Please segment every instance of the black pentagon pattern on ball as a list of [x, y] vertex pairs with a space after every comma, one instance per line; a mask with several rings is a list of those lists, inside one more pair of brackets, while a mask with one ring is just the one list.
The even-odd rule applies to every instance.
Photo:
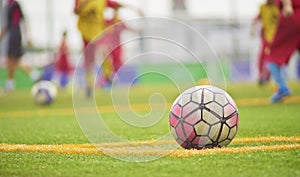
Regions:
[[209, 88], [200, 88], [188, 93], [184, 93], [173, 106], [178, 106], [181, 110], [179, 115], [172, 111], [170, 113], [177, 121], [173, 127], [171, 124], [171, 132], [174, 137], [179, 144], [186, 149], [198, 149], [225, 146], [231, 142], [235, 135], [237, 131], [237, 124], [230, 126], [229, 122], [232, 117], [238, 114], [237, 109], [232, 109], [235, 111], [227, 113], [225, 110], [226, 107], [230, 107], [235, 108], [235, 104], [233, 106], [223, 93], [213, 92]]

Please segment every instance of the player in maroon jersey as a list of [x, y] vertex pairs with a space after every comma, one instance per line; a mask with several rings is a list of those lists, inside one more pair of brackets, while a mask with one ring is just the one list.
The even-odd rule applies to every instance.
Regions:
[[267, 66], [278, 87], [277, 91], [271, 98], [271, 103], [274, 103], [280, 101], [285, 97], [291, 94], [290, 90], [286, 82], [286, 80], [283, 74], [284, 67], [288, 64], [292, 53], [296, 50], [300, 51], [300, 0], [281, 0], [280, 6], [281, 12], [280, 17], [278, 23], [277, 31], [271, 44], [269, 48], [269, 52], [266, 57], [267, 62], [268, 62]]
[[[0, 37], [0, 41], [4, 36], [4, 35], [8, 34], [8, 41], [6, 54], [7, 56], [7, 69], [8, 75], [7, 73], [6, 91], [10, 91], [14, 89], [14, 77], [16, 69], [19, 64], [20, 59], [24, 52], [23, 48], [22, 47], [22, 41], [21, 24], [24, 20], [24, 16], [21, 7], [18, 2], [19, 1], [13, 0], [9, 0], [6, 5], [7, 11], [6, 20], [6, 24], [1, 30]], [[27, 38], [28, 40], [28, 35]]]

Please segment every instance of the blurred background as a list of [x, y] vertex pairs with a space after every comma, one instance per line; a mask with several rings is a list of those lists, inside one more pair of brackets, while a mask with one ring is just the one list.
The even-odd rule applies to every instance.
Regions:
[[[118, 2], [136, 7], [142, 10], [145, 16], [170, 18], [179, 20], [191, 26], [200, 32], [214, 50], [222, 65], [225, 73], [226, 79], [233, 82], [257, 82], [257, 57], [260, 44], [259, 37], [259, 27], [257, 27], [257, 34], [254, 38], [250, 36], [250, 28], [252, 19], [257, 15], [260, 5], [265, 0], [254, 0], [250, 1], [238, 0], [174, 0], [118, 0]], [[53, 59], [53, 54], [57, 48], [61, 39], [61, 35], [64, 30], [68, 30], [68, 43], [70, 47], [73, 64], [80, 58], [80, 54], [82, 47], [82, 41], [77, 26], [77, 17], [73, 14], [74, 0], [19, 0], [24, 12], [28, 24], [30, 36], [34, 49], [26, 53], [23, 58], [23, 63], [39, 67], [44, 65]], [[140, 29], [143, 33], [156, 30], [175, 33], [174, 38], [185, 38], [188, 48], [197, 49], [197, 41], [182, 27], [174, 28], [168, 25], [161, 26], [145, 26]], [[133, 75], [143, 71], [152, 67], [162, 67], [161, 62], [167, 65], [173, 65], [156, 57], [148, 58], [150, 59], [131, 62]], [[161, 46], [152, 44], [146, 41], [135, 45], [124, 45], [124, 61], [129, 60], [132, 55], [143, 51], [154, 50]], [[181, 61], [187, 65], [189, 69], [197, 75], [197, 63], [186, 53], [177, 51], [176, 55]], [[288, 70], [288, 77], [292, 80], [296, 80], [300, 77], [297, 74], [297, 59], [292, 59]], [[2, 40], [1, 44], [0, 73], [1, 80], [0, 84], [3, 85], [5, 72], [3, 71], [5, 66], [4, 53], [5, 49]], [[120, 15], [123, 20], [140, 17], [137, 14], [127, 9], [122, 9]], [[209, 51], [201, 50], [201, 58], [207, 58], [206, 63], [209, 67], [210, 57]], [[1, 0], [1, 27], [4, 23], [3, 18], [4, 14], [3, 7], [5, 0]], [[123, 35], [128, 37], [133, 36], [130, 32], [125, 32]], [[169, 66], [174, 69], [169, 71], [171, 73], [175, 71], [173, 66]], [[296, 54], [292, 57], [298, 58]]]

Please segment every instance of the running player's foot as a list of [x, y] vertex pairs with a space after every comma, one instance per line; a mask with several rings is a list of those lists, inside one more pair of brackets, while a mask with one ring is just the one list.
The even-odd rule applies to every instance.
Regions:
[[274, 103], [279, 102], [285, 97], [290, 95], [291, 93], [289, 89], [287, 88], [285, 89], [278, 90], [274, 95], [273, 93], [273, 96], [271, 98], [271, 103]]

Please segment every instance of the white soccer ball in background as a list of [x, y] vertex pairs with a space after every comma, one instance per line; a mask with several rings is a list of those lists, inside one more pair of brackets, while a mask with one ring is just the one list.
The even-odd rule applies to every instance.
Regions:
[[55, 99], [57, 95], [57, 89], [55, 85], [52, 82], [48, 81], [39, 81], [32, 87], [31, 92], [34, 102], [39, 105], [48, 105], [52, 103]]

